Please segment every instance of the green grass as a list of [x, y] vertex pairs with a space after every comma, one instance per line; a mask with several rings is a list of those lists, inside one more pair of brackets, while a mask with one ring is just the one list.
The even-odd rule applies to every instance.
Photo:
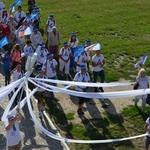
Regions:
[[[78, 0], [74, 1], [70, 0], [65, 1], [61, 0], [36, 0], [37, 5], [41, 7], [41, 21], [40, 28], [45, 29], [45, 23], [49, 14], [54, 14], [57, 26], [60, 32], [61, 40], [60, 49], [64, 41], [68, 41], [72, 32], [75, 32], [81, 44], [84, 44], [85, 40], [90, 39], [93, 43], [100, 42], [102, 47], [102, 53], [104, 54], [106, 61], [104, 68], [106, 76], [106, 82], [117, 81], [121, 78], [131, 80], [135, 79], [129, 75], [137, 75], [137, 70], [135, 70], [133, 65], [136, 63], [143, 54], [148, 54], [149, 52], [150, 33], [149, 26], [150, 22], [149, 15], [149, 0], [123, 0], [125, 1], [117, 0]], [[48, 100], [47, 105], [47, 111], [54, 120], [58, 127], [65, 132], [66, 132], [64, 136], [77, 139], [105, 139], [127, 137], [134, 135], [142, 134], [145, 132], [143, 127], [146, 118], [149, 116], [150, 112], [148, 108], [147, 109], [148, 113], [144, 115], [140, 110], [134, 107], [125, 108], [122, 112], [122, 116], [115, 116], [104, 112], [104, 119], [100, 119], [93, 118], [90, 120], [86, 118], [82, 122], [82, 124], [78, 124], [68, 123], [68, 120], [74, 121], [74, 113], [65, 114], [61, 108], [58, 109], [57, 105]], [[128, 149], [133, 150], [138, 150], [141, 145], [137, 142], [136, 144], [131, 141], [125, 141], [120, 143], [100, 144], [72, 144], [73, 149], [84, 150], [84, 149], [105, 150], [114, 150], [112, 149], [124, 150]], [[149, 57], [145, 65], [148, 74], [150, 73], [149, 64], [150, 62]], [[7, 9], [14, 0], [4, 0]], [[23, 0], [23, 10], [27, 12], [27, 2]], [[46, 35], [44, 35], [44, 42], [46, 42]]]
[[[127, 78], [132, 80], [129, 75], [131, 74], [130, 70], [132, 70], [132, 74], [137, 74], [137, 70], [135, 70], [133, 64], [137, 62], [140, 57], [144, 54], [149, 52], [148, 48], [149, 48], [150, 35], [149, 28], [150, 21], [149, 18], [149, 2], [145, 0], [132, 0], [134, 1], [127, 0], [123, 1], [115, 0], [104, 0], [106, 1], [98, 0], [79, 0], [73, 1], [69, 0], [65, 1], [59, 0], [46, 0], [44, 1], [36, 0], [37, 5], [41, 8], [41, 21], [40, 28], [43, 28], [45, 31], [45, 25], [47, 18], [51, 13], [54, 14], [58, 29], [60, 30], [61, 40], [60, 49], [63, 42], [68, 40], [72, 32], [75, 32], [80, 42], [80, 44], [84, 44], [85, 40], [90, 39], [93, 43], [100, 42], [102, 46], [102, 52], [106, 59], [106, 64], [104, 68], [106, 73], [106, 82], [115, 81], [120, 78]], [[135, 57], [136, 59], [131, 61], [126, 59], [123, 60], [123, 62], [120, 62], [120, 56], [124, 57], [124, 53], [127, 58], [131, 59]], [[7, 10], [13, 1], [13, 0], [8, 1], [4, 0]], [[27, 3], [23, 0], [23, 9], [26, 13], [27, 9]], [[150, 60], [148, 60], [144, 66], [148, 68]], [[44, 35], [44, 42], [46, 42], [46, 35]], [[117, 62], [114, 61], [118, 58]], [[117, 71], [117, 74], [113, 73]], [[125, 71], [127, 73], [124, 75]]]

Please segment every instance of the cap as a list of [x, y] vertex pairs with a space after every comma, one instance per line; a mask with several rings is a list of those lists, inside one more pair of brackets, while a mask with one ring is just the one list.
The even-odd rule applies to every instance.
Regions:
[[42, 44], [38, 44], [40, 45], [38, 46], [45, 47], [45, 44], [41, 43]]
[[4, 55], [6, 56], [10, 54], [10, 52], [9, 51], [5, 51], [5, 54]]
[[50, 19], [54, 18], [54, 15], [53, 14], [49, 14], [51, 15], [47, 18], [52, 18]]
[[38, 68], [37, 72], [40, 73], [42, 73], [43, 72], [42, 68]]
[[34, 26], [33, 31], [38, 31], [39, 29], [35, 27]]
[[54, 55], [52, 53], [48, 53], [47, 55], [47, 59], [52, 56]]
[[71, 33], [71, 37], [73, 36], [77, 36], [76, 35], [75, 33]]
[[91, 41], [90, 40], [86, 40], [86, 44], [91, 44]]
[[7, 117], [8, 120], [12, 120], [15, 116], [16, 115], [8, 114]]
[[86, 69], [86, 66], [85, 65], [81, 65], [80, 68], [82, 69]]
[[64, 46], [68, 46], [68, 42], [64, 42], [63, 44]]

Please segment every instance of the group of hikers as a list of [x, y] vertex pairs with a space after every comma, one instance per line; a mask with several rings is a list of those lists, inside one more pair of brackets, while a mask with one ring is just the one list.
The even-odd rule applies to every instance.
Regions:
[[[40, 9], [34, 0], [28, 0], [28, 11], [26, 14], [23, 10], [22, 6], [18, 6], [17, 11], [13, 14], [11, 9], [7, 11], [3, 2], [0, 2], [0, 41], [6, 36], [9, 42], [9, 47], [12, 47], [11, 50], [7, 50], [7, 45], [1, 48], [2, 55], [1, 58], [1, 64], [3, 65], [5, 80], [5, 86], [11, 83], [11, 74], [13, 74], [14, 81], [15, 81], [23, 77], [26, 70], [25, 65], [28, 59], [28, 57], [32, 57], [39, 45], [41, 47], [34, 67], [36, 71], [35, 78], [48, 79], [56, 80], [60, 76], [67, 81], [72, 80], [75, 82], [92, 82], [96, 83], [98, 81], [98, 77], [100, 77], [100, 82], [103, 83], [105, 82], [105, 74], [103, 68], [105, 64], [105, 59], [99, 48], [93, 52], [89, 51], [85, 51], [86, 48], [91, 46], [93, 44], [89, 39], [85, 40], [84, 48], [79, 53], [76, 57], [75, 55], [75, 51], [79, 46], [79, 40], [75, 33], [71, 33], [68, 41], [64, 41], [62, 46], [60, 46], [60, 33], [57, 28], [55, 19], [53, 14], [50, 14], [46, 23], [45, 26], [46, 42], [43, 41], [43, 34], [40, 28], [40, 22], [42, 22], [42, 18], [40, 16]], [[14, 123], [22, 118], [21, 113], [17, 110], [19, 116], [8, 115], [8, 120], [6, 124], [6, 130], [8, 135], [7, 144], [10, 150], [16, 144], [19, 150], [21, 146], [20, 142], [21, 140], [18, 132], [18, 138], [12, 142], [10, 142], [10, 128], [14, 133]], [[45, 96], [54, 101], [55, 97], [54, 92], [46, 92], [43, 88], [39, 87], [35, 95], [38, 101], [38, 105], [39, 117], [42, 118], [42, 111], [44, 110], [43, 103]], [[138, 89], [149, 88], [148, 79], [146, 75], [146, 71], [142, 68], [139, 72], [137, 79]], [[83, 109], [83, 105], [85, 101], [85, 97], [79, 97], [77, 112], [80, 117], [84, 115]], [[142, 108], [145, 112], [146, 96], [142, 97], [138, 96], [135, 99], [135, 106], [137, 106], [137, 102], [142, 98]], [[85, 86], [76, 86], [75, 90], [79, 92], [86, 92], [92, 89]], [[93, 92], [104, 92], [104, 89], [101, 87], [97, 88], [93, 86]], [[21, 89], [15, 100], [15, 105], [17, 105], [22, 92], [21, 93]], [[53, 86], [58, 86], [53, 83], [48, 83]], [[37, 84], [39, 84], [43, 81], [37, 81]], [[19, 88], [16, 86], [15, 91]], [[89, 73], [91, 69], [93, 73]], [[150, 142], [146, 145], [148, 146]], [[70, 74], [72, 75], [70, 78]]]

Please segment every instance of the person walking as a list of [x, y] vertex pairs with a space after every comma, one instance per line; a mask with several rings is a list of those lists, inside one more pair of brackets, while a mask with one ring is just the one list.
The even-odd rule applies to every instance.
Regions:
[[18, 110], [20, 109], [17, 109], [17, 113], [16, 115], [12, 114], [13, 113], [8, 114], [6, 118], [7, 118], [4, 123], [5, 125], [6, 134], [7, 146], [8, 150], [21, 150], [21, 140], [22, 140], [21, 138], [19, 126], [19, 122], [22, 118], [22, 115], [20, 111]]
[[[48, 53], [47, 55], [47, 59], [43, 65], [42, 69], [44, 70], [46, 75], [48, 78], [49, 79], [51, 79], [56, 80], [57, 76], [56, 78], [56, 70], [58, 66], [58, 64], [56, 60], [54, 59], [53, 58], [53, 54], [52, 53]], [[49, 95], [51, 99], [54, 100], [55, 99], [54, 94], [53, 92], [49, 92], [49, 93], [48, 97]], [[56, 86], [56, 84], [54, 83], [50, 83], [50, 85]]]
[[10, 52], [8, 51], [6, 51], [4, 57], [2, 57], [2, 61], [5, 75], [5, 86], [9, 84], [10, 84], [10, 79], [11, 73], [10, 75], [11, 70], [11, 66], [12, 58], [10, 55]]
[[[80, 65], [81, 71], [77, 73], [76, 74], [74, 78], [74, 81], [77, 82], [90, 82], [90, 77], [87, 71], [86, 70], [86, 66], [85, 65], [81, 65], [81, 67]], [[84, 115], [83, 109], [84, 101], [85, 103], [85, 98], [83, 97], [78, 97], [79, 101], [78, 102], [78, 108], [77, 112], [79, 116]], [[88, 88], [89, 87], [83, 86], [76, 86], [75, 89], [76, 90], [80, 92], [86, 92]]]
[[[105, 63], [104, 55], [100, 53], [100, 50], [96, 50], [96, 54], [92, 57], [92, 68], [94, 79], [94, 83], [98, 82], [97, 81], [98, 75], [101, 79], [101, 83], [104, 83], [105, 81], [105, 74], [103, 68], [103, 67]], [[99, 87], [99, 90], [102, 92], [104, 92], [103, 88], [101, 87]], [[95, 91], [96, 93], [98, 89], [96, 88], [95, 87]]]
[[[138, 75], [136, 79], [136, 81], [138, 84], [138, 88], [136, 89], [145, 89], [149, 88], [149, 79], [147, 75], [146, 77], [146, 70], [143, 68], [141, 68], [138, 73]], [[142, 99], [142, 111], [145, 112], [145, 108], [146, 104], [147, 95], [140, 95], [135, 97], [134, 105], [137, 106], [138, 101], [141, 99]]]
[[[69, 47], [68, 42], [64, 42], [63, 46], [65, 46], [60, 50], [59, 57], [59, 69], [61, 73], [62, 77], [64, 74], [64, 73], [65, 73], [66, 79], [66, 80], [70, 80], [68, 79], [69, 73], [70, 58], [72, 57], [71, 51]], [[63, 74], [63, 72], [64, 68], [65, 70], [65, 71]]]
[[[38, 107], [39, 114], [39, 118], [42, 118], [42, 111], [44, 110], [43, 101], [44, 103], [45, 91], [43, 88], [39, 87], [38, 86], [37, 91], [35, 94], [35, 97], [38, 101], [37, 107]], [[38, 75], [34, 78], [47, 79], [47, 76], [43, 74], [45, 73], [43, 72], [42, 68], [38, 68]], [[37, 81], [37, 84], [43, 86], [41, 83], [44, 83], [44, 81]]]
[[48, 48], [49, 52], [53, 54], [55, 59], [58, 61], [58, 46], [60, 42], [60, 36], [59, 32], [55, 26], [53, 26], [52, 29], [48, 34]]

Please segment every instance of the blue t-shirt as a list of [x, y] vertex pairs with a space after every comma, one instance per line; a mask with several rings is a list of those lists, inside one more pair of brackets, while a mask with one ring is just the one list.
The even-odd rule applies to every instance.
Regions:
[[2, 61], [4, 70], [6, 70], [10, 71], [11, 69], [11, 67], [12, 57], [8, 56], [9, 57], [2, 57]]

